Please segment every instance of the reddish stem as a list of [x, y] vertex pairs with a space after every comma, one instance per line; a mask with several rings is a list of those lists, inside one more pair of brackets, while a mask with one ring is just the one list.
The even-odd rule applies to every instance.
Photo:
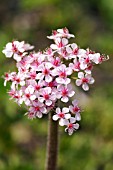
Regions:
[[56, 170], [57, 168], [57, 161], [58, 145], [58, 124], [57, 120], [56, 122], [52, 120], [53, 112], [51, 112], [49, 113], [49, 117], [48, 132], [47, 146], [46, 165], [46, 170]]

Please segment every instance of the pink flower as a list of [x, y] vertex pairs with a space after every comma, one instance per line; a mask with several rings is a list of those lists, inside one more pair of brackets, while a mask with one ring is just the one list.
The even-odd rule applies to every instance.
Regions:
[[72, 69], [68, 67], [65, 66], [67, 65], [62, 64], [62, 65], [56, 68], [52, 71], [52, 76], [59, 76], [56, 78], [56, 82], [60, 84], [69, 84], [70, 83], [70, 79], [68, 78], [67, 77], [67, 76], [72, 74]]
[[[20, 89], [19, 91], [15, 91], [15, 94], [14, 92], [13, 97], [18, 104], [19, 105], [21, 105], [23, 103], [22, 92]], [[11, 91], [10, 94], [11, 96]]]
[[51, 82], [52, 81], [51, 70], [50, 70], [52, 66], [53, 65], [49, 62], [46, 62], [42, 64], [37, 68], [37, 72], [38, 70], [39, 72], [37, 75], [37, 79], [41, 80], [45, 79], [46, 82]]
[[59, 108], [60, 107], [56, 108], [56, 113], [57, 114], [53, 115], [53, 120], [56, 121], [59, 119], [59, 124], [60, 126], [64, 126], [65, 124], [65, 119], [69, 119], [71, 116], [69, 113], [69, 108], [65, 107], [62, 109], [62, 112], [60, 108]]
[[61, 101], [67, 103], [69, 101], [69, 97], [72, 97], [75, 93], [72, 89], [72, 88], [71, 84], [69, 84], [65, 86], [61, 85], [59, 85], [57, 89], [58, 89], [59, 95], [59, 96], [61, 99]]
[[45, 56], [46, 55], [42, 54], [42, 52], [37, 52], [39, 53], [31, 53], [29, 56], [29, 60], [31, 68], [36, 71], [39, 65], [43, 64], [41, 63], [45, 60]]
[[72, 43], [74, 44], [70, 44], [70, 46], [68, 46], [67, 45], [66, 50], [69, 55], [69, 59], [70, 59], [74, 58], [72, 59], [76, 58], [79, 53], [79, 49], [77, 45], [78, 44]]
[[20, 42], [18, 41], [15, 41], [7, 43], [5, 48], [2, 52], [7, 56], [5, 57], [11, 58], [13, 56], [14, 59], [18, 61], [21, 61], [22, 57], [26, 55], [27, 53], [24, 51], [30, 50], [34, 48], [34, 46], [30, 46], [30, 44], [25, 44], [25, 42], [24, 41]]
[[19, 71], [18, 74], [14, 74], [12, 77], [12, 83], [11, 87], [14, 88], [16, 87], [14, 86], [18, 87], [18, 85], [23, 86], [25, 85], [25, 75], [20, 73]]
[[76, 80], [76, 84], [77, 86], [81, 86], [82, 84], [82, 88], [86, 91], [90, 90], [89, 89], [88, 83], [89, 84], [93, 84], [94, 82], [94, 78], [90, 76], [92, 75], [88, 74], [85, 74], [85, 76], [83, 72], [79, 72], [78, 74], [78, 78], [80, 78]]
[[22, 61], [17, 62], [16, 66], [17, 66], [19, 72], [23, 74], [29, 72], [30, 65], [29, 58], [30, 57], [25, 57], [20, 60]]
[[22, 52], [23, 53], [25, 51], [23, 47], [24, 43], [24, 41], [20, 42], [16, 41], [14, 41], [11, 43], [12, 42], [7, 43], [5, 48], [2, 52], [7, 56], [5, 57], [10, 57], [8, 58], [13, 57], [11, 56], [15, 53]]
[[[89, 90], [89, 84], [94, 84], [94, 78], [91, 76], [93, 67], [95, 64], [99, 64], [109, 59], [110, 58], [105, 56], [100, 54], [101, 53], [96, 53], [88, 49], [81, 49], [76, 43], [68, 44], [69, 38], [74, 37], [74, 35], [69, 33], [68, 28], [58, 29], [53, 31], [51, 36], [48, 36], [49, 39], [53, 39], [54, 43], [50, 45], [51, 46], [43, 51], [34, 52], [36, 51], [27, 52], [35, 47], [23, 41], [19, 42], [20, 41], [15, 41], [7, 43], [3, 51], [2, 52], [9, 58], [13, 57], [16, 61], [17, 72], [6, 73], [4, 77], [4, 86], [6, 86], [7, 82], [10, 82], [10, 90], [8, 93], [11, 97], [13, 99], [20, 105], [24, 102], [27, 107], [28, 111], [26, 114], [30, 119], [38, 118], [42, 118], [44, 114], [49, 114], [50, 111], [56, 108], [56, 112], [53, 117], [53, 120], [59, 120], [59, 125], [66, 126], [65, 131], [70, 135], [79, 128], [79, 124], [75, 122], [81, 120], [81, 116], [80, 114], [81, 110], [79, 106], [77, 100], [72, 101], [72, 106], [69, 99], [76, 93], [72, 89], [71, 81], [74, 77], [76, 80], [76, 85], [81, 86], [85, 91]], [[59, 105], [63, 104], [63, 108], [60, 109]], [[78, 75], [78, 77], [75, 76]]]
[[81, 64], [77, 59], [76, 57], [73, 61], [73, 63], [70, 63], [69, 66], [70, 68], [77, 72], [80, 71], [80, 64]]
[[81, 119], [81, 115], [80, 114], [81, 110], [79, 106], [78, 105], [78, 101], [75, 99], [76, 100], [72, 101], [72, 104], [74, 104], [69, 106], [69, 110], [70, 110], [72, 114], [75, 114], [75, 117], [77, 121], [80, 121]]
[[73, 37], [72, 38], [76, 37], [74, 35], [69, 33], [69, 31], [66, 27], [62, 29], [57, 29], [57, 32], [60, 33], [61, 37], [69, 38]]
[[52, 58], [51, 61], [54, 67], [60, 66], [61, 62], [60, 58], [58, 57], [54, 58]]
[[61, 40], [61, 38], [57, 38], [56, 40], [55, 38], [55, 44], [51, 44], [50, 47], [54, 50], [58, 50], [65, 47], [68, 43], [68, 40], [66, 38], [62, 38]]
[[54, 81], [48, 82], [49, 83], [45, 82], [45, 86], [47, 87], [51, 87], [51, 88], [53, 92], [53, 88], [54, 89], [58, 90], [56, 88], [58, 84], [54, 79]]
[[5, 48], [2, 52], [7, 56], [5, 57], [11, 58], [13, 56], [14, 59], [18, 61], [20, 61], [23, 56], [24, 54], [25, 56], [24, 50], [25, 52], [24, 45], [24, 41], [21, 42], [17, 41], [13, 41], [11, 44], [11, 42], [5, 45], [7, 46]]
[[36, 118], [36, 114], [33, 112], [28, 112], [24, 114], [28, 116], [28, 119], [32, 119]]
[[55, 39], [59, 37], [59, 33], [55, 30], [54, 31], [53, 29], [52, 34], [51, 36], [47, 36], [48, 39]]
[[81, 70], [83, 70], [87, 69], [88, 66], [91, 62], [89, 57], [87, 55], [86, 58], [81, 58], [79, 59], [80, 65]]
[[38, 99], [41, 103], [45, 102], [45, 105], [49, 106], [52, 105], [53, 101], [57, 100], [56, 99], [56, 95], [52, 93], [52, 89], [50, 87], [47, 87], [40, 89], [40, 93], [39, 91], [40, 97], [39, 95]]
[[27, 106], [31, 105], [31, 101], [34, 101], [37, 97], [34, 92], [34, 87], [31, 85], [29, 85], [24, 91], [23, 99], [24, 101]]
[[72, 135], [74, 131], [75, 131], [79, 128], [79, 124], [78, 123], [74, 123], [76, 122], [76, 118], [71, 117], [70, 119], [65, 121], [65, 126], [66, 124], [67, 128], [65, 128], [65, 132], [68, 132], [69, 135]]
[[34, 115], [39, 118], [42, 118], [43, 114], [47, 114], [47, 110], [43, 103], [42, 103], [38, 101], [33, 101], [33, 103], [31, 104], [33, 104], [30, 108], [29, 110], [32, 114], [32, 112], [36, 114]]
[[53, 30], [52, 35], [51, 36], [47, 36], [47, 38], [51, 39], [55, 39], [54, 40], [60, 37], [61, 38], [66, 37], [64, 38], [69, 38], [74, 37], [74, 35], [69, 33], [68, 29], [66, 27], [62, 29]]
[[10, 89], [8, 92], [9, 96], [11, 96], [10, 100], [11, 99], [14, 98], [15, 92], [15, 90], [14, 89]]
[[3, 77], [5, 81], [4, 82], [4, 86], [6, 86], [7, 82], [8, 81], [12, 81], [13, 74], [17, 74], [14, 72], [10, 73], [5, 73], [5, 77], [4, 75]]

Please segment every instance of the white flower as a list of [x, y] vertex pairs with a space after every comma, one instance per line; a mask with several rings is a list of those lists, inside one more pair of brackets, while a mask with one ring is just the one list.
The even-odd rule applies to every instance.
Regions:
[[47, 112], [47, 110], [44, 104], [38, 101], [33, 101], [33, 105], [32, 105], [29, 110], [32, 114], [32, 112], [35, 113], [36, 117], [41, 118], [42, 118], [43, 114], [46, 114]]
[[79, 106], [78, 105], [78, 101], [76, 99], [73, 101], [72, 102], [73, 105], [71, 105], [70, 104], [69, 109], [72, 114], [75, 114], [75, 117], [77, 121], [80, 121], [81, 119], [81, 115], [80, 114], [81, 110]]
[[50, 70], [52, 66], [53, 65], [49, 62], [46, 62], [38, 66], [37, 71], [39, 71], [38, 75], [37, 73], [36, 79], [40, 79], [38, 80], [42, 79], [41, 80], [45, 79], [46, 82], [51, 82], [52, 81], [51, 70]]
[[69, 108], [65, 107], [62, 109], [62, 112], [60, 108], [59, 108], [60, 107], [56, 108], [56, 113], [57, 114], [53, 115], [53, 120], [56, 121], [59, 119], [59, 124], [60, 126], [64, 126], [66, 124], [66, 120], [70, 118], [71, 116], [69, 113]]
[[29, 85], [24, 91], [23, 99], [24, 101], [27, 106], [31, 105], [31, 101], [34, 101], [36, 98], [37, 97], [35, 93], [34, 92], [34, 87], [31, 85]]
[[51, 76], [59, 76], [57, 77], [56, 78], [56, 82], [60, 84], [69, 84], [70, 82], [70, 78], [67, 78], [67, 76], [72, 74], [72, 69], [70, 67], [66, 67], [66, 66], [67, 65], [63, 64], [53, 70], [51, 74], [53, 75]]
[[65, 132], [68, 132], [69, 135], [72, 135], [74, 131], [75, 131], [79, 128], [79, 124], [78, 123], [74, 123], [76, 122], [76, 118], [71, 117], [68, 121], [67, 119], [66, 122], [67, 127], [65, 128]]
[[68, 39], [72, 37], [73, 39], [74, 35], [69, 33], [68, 29], [65, 27], [65, 28], [54, 30], [53, 31], [51, 36], [47, 36], [47, 38], [56, 40], [58, 38], [64, 38], [62, 37], [68, 38]]
[[93, 84], [94, 83], [94, 79], [93, 76], [92, 78], [90, 74], [85, 74], [85, 76], [83, 72], [79, 72], [78, 75], [78, 79], [76, 80], [76, 84], [77, 86], [81, 86], [82, 84], [82, 88], [86, 91], [90, 90], [89, 89], [88, 83], [89, 84]]
[[40, 96], [39, 95], [38, 99], [41, 103], [45, 102], [45, 105], [48, 106], [52, 105], [52, 103], [56, 100], [56, 96], [53, 92], [52, 94], [52, 89], [49, 87], [44, 87], [46, 88], [41, 88], [39, 92]]
[[54, 50], [58, 50], [64, 47], [68, 44], [68, 40], [66, 38], [62, 38], [61, 40], [61, 38], [57, 38], [56, 40], [55, 38], [55, 44], [51, 44], [50, 47]]
[[62, 102], [67, 103], [69, 101], [69, 97], [72, 97], [75, 93], [72, 89], [72, 88], [71, 84], [69, 84], [65, 86], [61, 85], [60, 84], [57, 88]]

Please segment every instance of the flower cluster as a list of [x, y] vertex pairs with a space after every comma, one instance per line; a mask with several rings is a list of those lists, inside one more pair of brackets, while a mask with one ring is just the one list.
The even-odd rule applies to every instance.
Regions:
[[[59, 126], [65, 126], [65, 131], [70, 135], [79, 128], [79, 123], [77, 122], [81, 120], [81, 110], [76, 99], [73, 100], [71, 106], [69, 100], [74, 96], [75, 92], [72, 88], [72, 79], [77, 86], [81, 86], [85, 91], [89, 90], [89, 84], [94, 84], [94, 79], [92, 76], [92, 69], [95, 64], [99, 64], [108, 59], [108, 55], [107, 57], [98, 53], [93, 52], [88, 49], [81, 49], [76, 43], [69, 44], [68, 41], [71, 37], [74, 37], [74, 35], [70, 34], [67, 28], [64, 28], [53, 31], [51, 36], [48, 36], [48, 38], [53, 40], [55, 44], [51, 44], [49, 48], [42, 52], [41, 51], [37, 52], [31, 51], [34, 47], [29, 44], [27, 44], [23, 41], [21, 42], [15, 41], [8, 43], [2, 52], [9, 58], [13, 57], [16, 62], [17, 72], [5, 73], [4, 79], [5, 79], [4, 83], [5, 87], [8, 81], [11, 82], [11, 88], [8, 93], [11, 97], [11, 99], [15, 99], [19, 106], [24, 103], [27, 107], [29, 111], [25, 114], [31, 119], [36, 118], [42, 118], [44, 114], [48, 114], [52, 110], [54, 111], [53, 120], [55, 121], [59, 120]], [[59, 108], [63, 105], [67, 107]], [[30, 50], [30, 52], [27, 51]]]

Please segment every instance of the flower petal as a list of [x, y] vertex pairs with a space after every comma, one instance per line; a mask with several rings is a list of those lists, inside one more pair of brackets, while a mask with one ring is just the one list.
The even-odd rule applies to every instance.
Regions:
[[78, 129], [79, 128], [79, 124], [77, 123], [75, 124], [73, 124], [74, 129]]
[[65, 124], [65, 120], [61, 118], [59, 121], [59, 125], [62, 126], [66, 125]]
[[82, 84], [82, 80], [81, 79], [77, 79], [76, 81], [76, 85], [79, 86]]
[[81, 78], [79, 79], [84, 78], [84, 73], [83, 72], [79, 72], [78, 74], [78, 78]]
[[54, 121], [57, 121], [59, 119], [58, 115], [53, 115], [53, 117], [52, 117]]
[[71, 118], [71, 114], [65, 114], [65, 119], [70, 119]]
[[69, 112], [69, 108], [65, 107], [63, 107], [62, 112], [64, 113], [68, 113]]
[[82, 88], [84, 89], [82, 90], [88, 91], [89, 89], [89, 87], [87, 83], [83, 83]]

